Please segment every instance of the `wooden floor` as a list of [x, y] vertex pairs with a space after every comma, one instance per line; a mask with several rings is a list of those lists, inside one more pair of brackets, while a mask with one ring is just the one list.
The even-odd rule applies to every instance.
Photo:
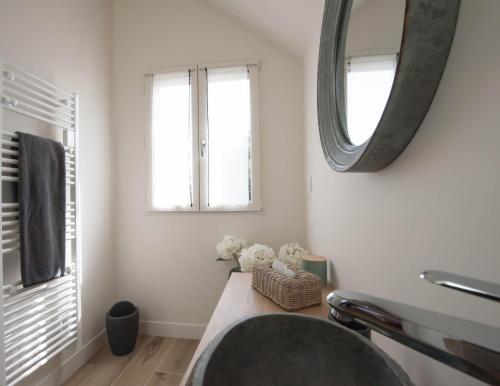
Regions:
[[112, 355], [107, 345], [100, 350], [63, 385], [68, 386], [78, 385], [83, 386], [160, 386], [175, 386], [179, 385], [199, 342], [198, 340], [153, 337], [149, 336], [139, 336], [135, 351], [127, 356], [117, 357]]

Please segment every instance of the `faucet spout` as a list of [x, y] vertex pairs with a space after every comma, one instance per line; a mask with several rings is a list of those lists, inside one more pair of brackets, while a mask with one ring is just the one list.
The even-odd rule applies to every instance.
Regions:
[[429, 270], [421, 273], [420, 278], [424, 279], [434, 284], [460, 291], [473, 295], [500, 302], [500, 285], [468, 277], [441, 271], [433, 270]]
[[500, 328], [486, 325], [450, 316], [363, 294], [346, 291], [334, 291], [327, 296], [327, 302], [334, 311], [332, 316], [338, 315], [345, 320], [355, 321], [371, 329], [439, 361], [489, 384], [500, 385]]

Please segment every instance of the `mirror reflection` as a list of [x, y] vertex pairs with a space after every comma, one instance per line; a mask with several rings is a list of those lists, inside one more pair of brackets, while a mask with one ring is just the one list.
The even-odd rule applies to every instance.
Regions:
[[377, 126], [385, 107], [391, 91], [396, 69], [404, 24], [405, 0], [353, 0], [347, 31], [345, 51], [345, 70], [344, 74], [345, 96], [345, 113], [347, 129], [345, 133], [353, 145], [360, 145], [370, 138]]

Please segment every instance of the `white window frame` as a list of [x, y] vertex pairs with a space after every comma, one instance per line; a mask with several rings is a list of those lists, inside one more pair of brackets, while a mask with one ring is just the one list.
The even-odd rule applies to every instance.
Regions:
[[[175, 67], [154, 71], [145, 75], [146, 126], [144, 141], [145, 155], [147, 162], [147, 173], [145, 195], [146, 213], [180, 213], [185, 212], [190, 213], [231, 212], [259, 212], [263, 210], [262, 204], [261, 187], [260, 155], [260, 76], [261, 62], [256, 60], [233, 62], [222, 62]], [[230, 206], [226, 205], [213, 207], [208, 206], [208, 141], [207, 108], [207, 69], [214, 68], [232, 67], [233, 66], [248, 66], [249, 70], [251, 109], [251, 146], [251, 202], [247, 205]], [[153, 76], [157, 74], [190, 70], [192, 105], [192, 122], [193, 162], [192, 171], [193, 204], [191, 207], [161, 208], [154, 207], [153, 202], [153, 135], [152, 102]]]

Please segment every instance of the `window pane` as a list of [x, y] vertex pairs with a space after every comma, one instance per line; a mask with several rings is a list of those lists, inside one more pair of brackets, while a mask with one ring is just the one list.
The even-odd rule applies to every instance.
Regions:
[[251, 201], [251, 113], [250, 88], [247, 67], [236, 67], [212, 69], [207, 69], [208, 91], [208, 110], [208, 205], [212, 207], [223, 206], [247, 206]]
[[347, 82], [347, 125], [350, 142], [356, 145], [361, 145], [372, 135], [381, 117], [388, 99], [392, 86], [395, 73], [396, 63], [396, 55], [377, 55], [375, 56], [368, 56], [352, 57], [348, 65]]
[[153, 193], [152, 198], [154, 207], [160, 209], [186, 208], [192, 206], [192, 137], [191, 114], [191, 92], [189, 71], [153, 75], [152, 139], [153, 155], [152, 165], [153, 171]]

